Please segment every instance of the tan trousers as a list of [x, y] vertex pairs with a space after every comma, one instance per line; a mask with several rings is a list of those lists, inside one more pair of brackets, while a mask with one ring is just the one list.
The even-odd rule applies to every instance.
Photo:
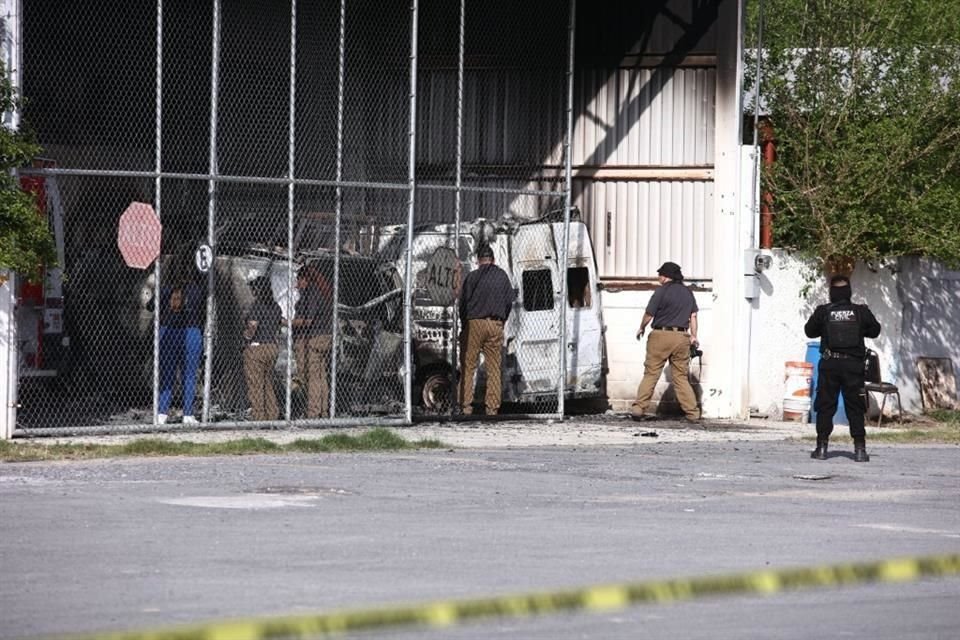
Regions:
[[307, 403], [306, 418], [311, 419], [321, 417], [329, 417], [329, 401], [328, 364], [331, 351], [332, 338], [329, 334], [294, 340], [294, 345], [298, 376], [302, 383], [306, 385]]
[[480, 353], [483, 352], [487, 379], [486, 384], [485, 405], [486, 415], [496, 415], [500, 409], [502, 392], [501, 379], [501, 357], [504, 335], [502, 321], [489, 319], [469, 319], [466, 325], [461, 347], [463, 355], [463, 361], [460, 391], [461, 407], [464, 414], [471, 414], [474, 391], [474, 381]]
[[279, 347], [275, 344], [260, 344], [245, 347], [243, 354], [243, 366], [248, 398], [252, 411], [252, 420], [257, 421], [276, 420], [280, 417], [274, 384], [274, 369]]
[[643, 416], [650, 402], [657, 382], [665, 365], [669, 360], [672, 370], [672, 380], [678, 401], [686, 416], [692, 420], [700, 417], [695, 395], [688, 378], [690, 341], [687, 333], [657, 330], [653, 330], [647, 340], [646, 358], [644, 365], [644, 376], [638, 388], [636, 398], [630, 410], [634, 416]]

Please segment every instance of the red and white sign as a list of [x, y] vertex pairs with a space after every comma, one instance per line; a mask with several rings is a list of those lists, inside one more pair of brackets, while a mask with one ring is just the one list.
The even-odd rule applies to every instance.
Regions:
[[147, 269], [160, 254], [162, 227], [161, 223], [153, 208], [149, 203], [133, 202], [123, 213], [120, 218], [118, 228], [118, 246], [126, 264], [131, 268]]
[[428, 263], [426, 270], [426, 287], [429, 295], [433, 302], [440, 306], [450, 306], [456, 299], [460, 284], [460, 263], [455, 252], [447, 247], [440, 247], [435, 250]]

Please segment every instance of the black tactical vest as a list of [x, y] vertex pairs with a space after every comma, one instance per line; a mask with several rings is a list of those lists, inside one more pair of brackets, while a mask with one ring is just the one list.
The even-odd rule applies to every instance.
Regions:
[[859, 315], [857, 305], [847, 302], [829, 304], [827, 311], [826, 334], [828, 341], [828, 348], [833, 349], [842, 349], [860, 347], [862, 343], [861, 340]]

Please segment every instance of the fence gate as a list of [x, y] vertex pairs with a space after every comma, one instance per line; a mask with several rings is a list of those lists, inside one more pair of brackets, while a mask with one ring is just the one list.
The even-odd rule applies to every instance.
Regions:
[[[327, 0], [300, 1], [75, 0], [69, 3], [23, 0], [15, 21], [20, 66], [13, 77], [25, 99], [21, 120], [35, 131], [44, 157], [23, 172], [56, 233], [62, 268], [48, 269], [44, 286], [18, 292], [16, 435], [168, 430], [195, 423], [213, 427], [407, 424], [418, 417], [462, 414], [464, 329], [469, 324], [458, 311], [459, 284], [478, 265], [476, 251], [485, 244], [509, 277], [514, 300], [503, 326], [501, 413], [563, 414], [565, 398], [598, 393], [601, 384], [580, 374], [585, 358], [600, 358], [596, 269], [586, 232], [570, 205], [570, 156], [574, 6], [568, 1]], [[471, 388], [477, 413], [483, 412], [491, 367], [482, 359]], [[127, 254], [149, 251], [157, 233], [160, 253], [145, 264]], [[597, 327], [587, 353], [577, 346], [583, 327]], [[134, 203], [138, 214], [120, 221]]]

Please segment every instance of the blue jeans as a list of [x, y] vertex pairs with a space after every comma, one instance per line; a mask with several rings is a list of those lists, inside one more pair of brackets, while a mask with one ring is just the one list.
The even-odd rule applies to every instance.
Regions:
[[170, 406], [173, 387], [177, 371], [181, 370], [183, 389], [183, 415], [192, 416], [198, 367], [203, 351], [203, 337], [201, 329], [196, 327], [167, 327], [161, 326], [159, 342], [159, 388], [158, 413], [167, 414]]

